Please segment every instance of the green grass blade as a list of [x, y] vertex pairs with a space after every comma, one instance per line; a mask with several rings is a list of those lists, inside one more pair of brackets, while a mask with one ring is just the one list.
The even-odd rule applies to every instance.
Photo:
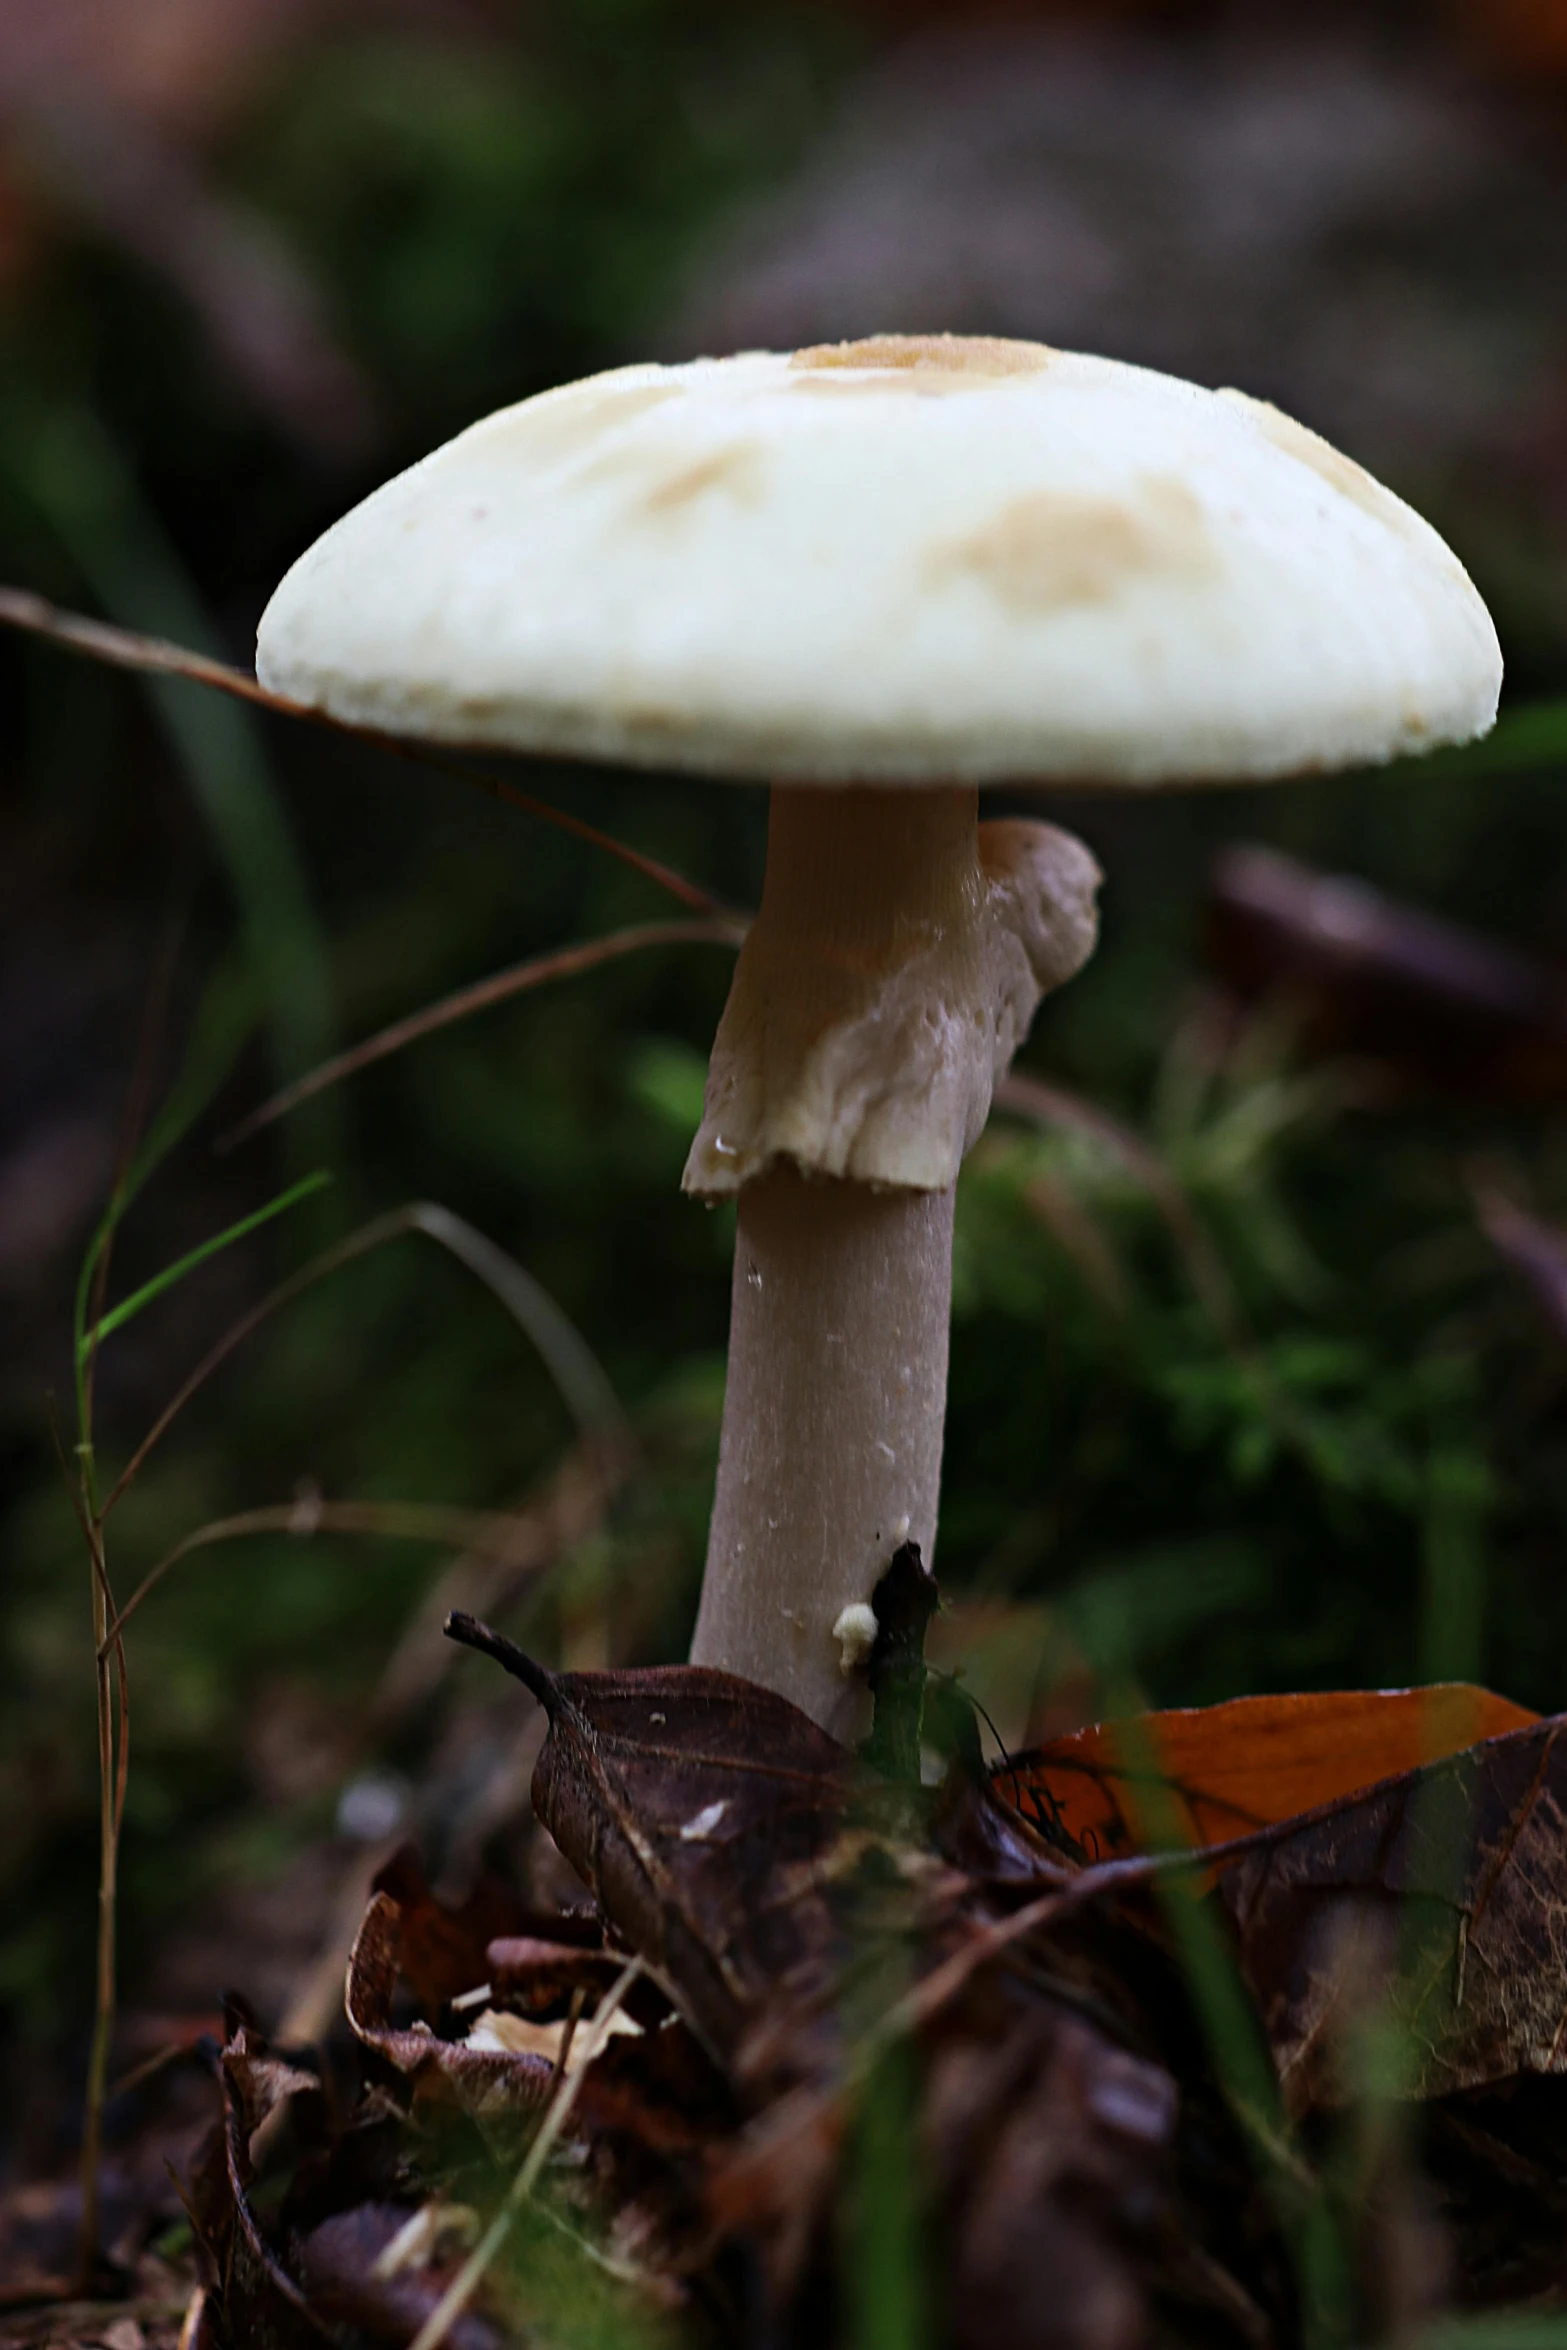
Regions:
[[931, 2290], [919, 2195], [919, 2091], [912, 2045], [904, 2038], [883, 2049], [864, 2080], [850, 2132], [851, 2169], [845, 2195], [846, 2247], [844, 2282], [850, 2314], [850, 2339], [857, 2350], [926, 2350], [933, 2338]]
[[215, 1098], [257, 1026], [263, 1008], [253, 968], [238, 959], [227, 968], [220, 968], [206, 987], [189, 1034], [180, 1068], [160, 1108], [156, 1111], [116, 1191], [112, 1218], [117, 1224], [162, 1161], [174, 1151]]
[[1427, 1498], [1423, 1536], [1423, 1581], [1418, 1678], [1426, 1684], [1479, 1681], [1483, 1674], [1484, 1607], [1487, 1587], [1486, 1540], [1490, 1495], [1484, 1463], [1456, 1443], [1444, 1442], [1434, 1447], [1427, 1466]]
[[1504, 710], [1491, 733], [1473, 744], [1438, 750], [1412, 763], [1408, 771], [1426, 776], [1434, 772], [1481, 776], [1527, 772], [1567, 762], [1567, 698], [1535, 701]]
[[82, 1333], [77, 1339], [78, 1361], [84, 1360], [88, 1351], [130, 1321], [134, 1316], [204, 1262], [326, 1186], [332, 1179], [326, 1170], [316, 1170], [263, 1207], [203, 1243], [166, 1268], [101, 1318], [93, 1331]]
[[[277, 1075], [285, 1083], [328, 1057], [335, 1040], [325, 943], [283, 798], [270, 772], [255, 721], [238, 706], [177, 679], [163, 677], [148, 687], [232, 893], [244, 946], [267, 1017]], [[114, 442], [89, 408], [55, 407], [46, 414], [8, 411], [5, 436], [13, 474], [81, 571], [110, 618], [207, 650], [214, 636], [195, 588]], [[317, 1125], [317, 1148], [328, 1128]]]
[[86, 1327], [94, 1282], [104, 1250], [109, 1246], [123, 1217], [157, 1166], [179, 1143], [216, 1094], [255, 1027], [259, 1013], [253, 972], [243, 966], [238, 972], [220, 969], [204, 992], [176, 1081], [130, 1164], [118, 1180], [80, 1265], [74, 1298], [73, 1331], [79, 1439], [87, 1442], [86, 1393], [83, 1374], [92, 1346]]

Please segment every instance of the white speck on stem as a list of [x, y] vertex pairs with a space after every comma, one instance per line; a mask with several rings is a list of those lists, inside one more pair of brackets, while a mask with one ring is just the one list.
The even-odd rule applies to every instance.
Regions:
[[865, 1601], [848, 1604], [840, 1613], [831, 1628], [840, 1648], [840, 1670], [846, 1678], [852, 1677], [866, 1665], [874, 1648], [879, 1628], [874, 1609]]

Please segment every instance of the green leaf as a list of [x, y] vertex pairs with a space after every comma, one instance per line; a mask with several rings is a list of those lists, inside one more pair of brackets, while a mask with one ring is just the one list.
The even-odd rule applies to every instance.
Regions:
[[[271, 773], [254, 715], [228, 699], [170, 676], [144, 680], [231, 892], [256, 996], [269, 1028], [277, 1077], [285, 1083], [328, 1057], [333, 1045], [332, 997], [325, 942], [284, 798]], [[178, 554], [111, 433], [90, 407], [56, 399], [41, 405], [10, 393], [0, 425], [0, 465], [47, 523], [111, 620], [208, 651], [218, 649], [216, 631]]]

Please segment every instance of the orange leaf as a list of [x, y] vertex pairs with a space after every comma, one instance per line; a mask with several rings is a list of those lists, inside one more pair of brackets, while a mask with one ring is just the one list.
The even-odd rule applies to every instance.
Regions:
[[1064, 1833], [1091, 1859], [1111, 1857], [1173, 1835], [1199, 1850], [1283, 1821], [1537, 1720], [1537, 1715], [1475, 1685], [1451, 1684], [1422, 1689], [1332, 1692], [1242, 1698], [1208, 1708], [1180, 1709], [1083, 1728], [996, 1769], [994, 1791], [1053, 1833]]

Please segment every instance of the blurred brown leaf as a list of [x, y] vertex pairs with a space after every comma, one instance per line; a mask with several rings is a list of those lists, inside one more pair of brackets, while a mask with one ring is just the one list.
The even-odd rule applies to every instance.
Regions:
[[354, 23], [393, 22], [458, 32], [479, 26], [489, 11], [461, 0], [46, 0], [0, 0], [0, 106], [43, 88], [96, 93], [105, 102], [189, 136], [208, 131], [251, 93], [262, 73], [291, 47]]
[[9, 147], [37, 204], [100, 237], [165, 278], [188, 303], [224, 371], [253, 404], [294, 439], [328, 457], [347, 458], [371, 437], [375, 421], [369, 387], [328, 324], [323, 304], [301, 260], [263, 217], [218, 188], [194, 156], [136, 117], [94, 98], [90, 87], [13, 92], [6, 128]]
[[225, 2113], [193, 2178], [183, 2187], [188, 2210], [209, 2269], [207, 2284], [222, 2306], [225, 2336], [262, 2350], [311, 2350], [331, 2338], [275, 2252], [251, 2205], [249, 2192], [254, 2173], [252, 2149], [257, 2133], [297, 2096], [318, 2096], [322, 2087], [317, 2077], [275, 2056], [246, 2014], [235, 2012], [217, 2065]]
[[[476, 1624], [452, 1629], [514, 1671], [549, 1709], [551, 1729], [533, 1783], [538, 1815], [593, 1887], [614, 1932], [649, 1963], [710, 2046], [748, 2118], [724, 2129], [714, 2108], [702, 2201], [710, 2240], [748, 2244], [777, 2311], [805, 2293], [843, 2217], [845, 2133], [867, 2088], [849, 1985], [885, 1977], [865, 2023], [913, 1968], [913, 2022], [927, 2063], [920, 2197], [938, 2193], [951, 2226], [948, 2307], [952, 2340], [993, 2346], [1061, 2341], [1106, 2350], [1141, 2339], [1152, 2298], [1202, 2309], [1207, 2339], [1264, 2340], [1267, 2330], [1246, 2289], [1185, 2242], [1172, 2156], [1180, 2098], [1171, 2074], [1078, 2010], [1084, 1975], [1070, 1989], [1035, 1946], [1026, 1961], [1009, 1921], [1019, 1898], [1072, 1884], [1068, 1870], [982, 1783], [935, 1798], [888, 1783], [772, 1692], [697, 1668], [551, 1676]], [[620, 2044], [592, 2069], [619, 2068], [645, 2144], [652, 2126], [643, 2074], [660, 2033]], [[1040, 2243], [1059, 2259], [1059, 2292], [1045, 2311], [1027, 2281]]]
[[398, 1982], [404, 1964], [400, 1906], [393, 1897], [381, 1891], [372, 1898], [350, 1958], [346, 1994], [347, 2019], [359, 2040], [409, 2080], [417, 2099], [456, 2107], [510, 2143], [523, 2119], [543, 2112], [553, 2077], [552, 2063], [537, 2054], [467, 2046], [466, 2042], [439, 2039], [426, 2024], [398, 2025], [392, 2021]]
[[[500, 1894], [444, 1911], [409, 1854], [370, 1903], [350, 1965], [347, 2012], [358, 2039], [409, 2086], [413, 2106], [465, 2113], [510, 2165], [568, 2077], [575, 2102], [546, 2191], [562, 2224], [600, 2235], [596, 2258], [655, 2309], [709, 2306], [727, 2339], [792, 2338], [807, 2312], [850, 2311], [859, 2210], [878, 2129], [899, 2167], [913, 2262], [939, 2230], [941, 2269], [920, 2280], [939, 2338], [964, 2350], [1132, 2350], [1148, 2341], [1267, 2350], [1294, 2337], [1286, 2240], [1223, 2094], [1156, 1888], [1167, 1858], [1079, 1862], [1064, 1824], [1087, 1799], [1129, 1840], [1151, 1790], [1115, 1748], [1126, 1724], [1055, 1743], [1055, 1781], [1032, 1759], [1044, 1835], [959, 1744], [940, 1790], [891, 1783], [771, 1692], [698, 1668], [551, 1675], [479, 1623], [457, 1619], [453, 1634], [511, 1669], [550, 1716], [533, 1788], [538, 1815], [594, 1890], [599, 1908], [482, 1940]], [[1567, 2073], [1567, 1963], [1555, 1930], [1567, 1900], [1560, 1729], [1478, 1689], [1252, 1700], [1137, 1726], [1194, 1838], [1225, 1835], [1206, 1865], [1294, 2114], [1344, 2103], [1367, 2026], [1402, 2034], [1397, 2095], [1433, 2101], [1444, 2203], [1416, 2205], [1394, 2163], [1386, 2194], [1416, 2232], [1425, 2283], [1392, 2299], [1424, 2321], [1473, 2251], [1495, 2279], [1519, 2251], [1484, 2200], [1487, 2181], [1527, 2178], [1529, 2226], [1546, 2210], [1527, 2136], [1493, 2101], [1528, 2075]], [[246, 2206], [251, 2135], [281, 2098], [314, 2110], [313, 2080], [278, 2062], [240, 2026], [223, 2056], [228, 2117], [214, 2194], [260, 2341], [288, 2344], [301, 2315], [401, 2342], [433, 2302], [435, 2204], [415, 2208], [346, 2161], [344, 2138], [286, 2229], [260, 2230]], [[649, 1969], [635, 2022], [572, 2065], [578, 2019], [625, 1986], [622, 1947]], [[391, 2146], [438, 2148], [439, 2133], [402, 2134], [398, 2106], [373, 2089]], [[437, 2028], [401, 2020], [420, 1980]], [[1410, 1760], [1500, 1730], [1433, 1765]], [[1309, 2187], [1309, 2140], [1286, 2152]]]
[[220, 187], [201, 148], [282, 54], [308, 38], [355, 19], [437, 20], [442, 11], [407, 0], [48, 0], [0, 0], [0, 285], [7, 247], [15, 263], [53, 226], [84, 228], [164, 277], [190, 305], [222, 367], [255, 404], [291, 437], [328, 456], [345, 457], [362, 447], [375, 427], [369, 387], [336, 336], [302, 259], [269, 221]]
[[[1401, 21], [1413, 29], [1423, 16], [1429, 29], [1480, 60], [1526, 75], [1567, 73], [1567, 0], [1434, 0], [1434, 4], [1403, 10]], [[1225, 17], [1224, 0], [1192, 0], [1176, 14], [1168, 0], [1033, 0], [1020, 12], [1016, 0], [861, 0], [867, 12], [896, 23], [955, 17], [967, 22], [987, 14], [1007, 20], [1021, 14], [1089, 26], [1115, 26], [1142, 20], [1157, 27], [1167, 25], [1174, 14], [1183, 23], [1200, 23]], [[1274, 12], [1277, 21], [1287, 22], [1291, 15], [1309, 21], [1319, 12], [1302, 0]]]
[[1526, 1209], [1493, 1183], [1478, 1182], [1474, 1193], [1479, 1221], [1486, 1236], [1503, 1260], [1522, 1278], [1556, 1339], [1567, 1340], [1567, 1232]]
[[531, 1912], [503, 1880], [486, 1870], [461, 1905], [453, 1909], [437, 1901], [431, 1892], [416, 1848], [405, 1843], [384, 1863], [373, 1879], [372, 1892], [389, 1895], [399, 1907], [399, 1964], [426, 2015], [432, 2016], [452, 1999], [483, 1984], [488, 1977], [487, 1947], [498, 1937], [525, 1932], [535, 1921]]
[[1473, 1098], [1521, 1102], [1557, 1099], [1567, 1092], [1567, 974], [1513, 948], [1389, 897], [1359, 879], [1316, 871], [1270, 849], [1237, 845], [1217, 858], [1210, 877], [1205, 944], [1208, 963], [1227, 990], [1244, 1001], [1267, 995], [1288, 999], [1303, 1017], [1306, 1043], [1314, 1051], [1368, 1057], [1387, 1066], [1409, 1085]]
[[1403, 2095], [1428, 2099], [1509, 2082], [1522, 2075], [1567, 2073], [1567, 1949], [1558, 1926], [1567, 1902], [1567, 1766], [1557, 1754], [1563, 1721], [1540, 1719], [1486, 1690], [1451, 1684], [1437, 1689], [1256, 1698], [1087, 1729], [995, 1771], [996, 1792], [1090, 1855], [1135, 1850], [1152, 1835], [1214, 1850], [1212, 1880], [1238, 1931], [1238, 1951], [1290, 2103], [1297, 2112], [1353, 2097], [1354, 2035], [1383, 2012], [1405, 2043]]
[[[185, 2195], [208, 2271], [202, 2340], [253, 2350], [294, 2350], [294, 2345], [340, 2344], [345, 2325], [376, 2341], [398, 2346], [411, 2342], [440, 2300], [458, 2265], [440, 2211], [390, 2197], [397, 2158], [380, 2127], [382, 2161], [366, 2160], [362, 2128], [328, 2132], [297, 2171], [281, 2214], [262, 2219], [252, 2202], [254, 2150], [292, 2099], [320, 2100], [322, 2085], [315, 2075], [278, 2058], [248, 2019], [235, 2014], [218, 2065], [226, 2112]], [[483, 2316], [470, 2310], [449, 2333], [456, 2350], [499, 2350], [500, 2334]]]

